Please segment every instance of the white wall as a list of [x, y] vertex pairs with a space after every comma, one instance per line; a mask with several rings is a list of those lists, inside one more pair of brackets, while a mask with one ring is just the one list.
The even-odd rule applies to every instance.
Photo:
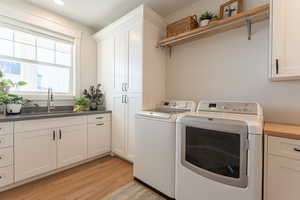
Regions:
[[[253, 25], [253, 37], [251, 41], [247, 41], [247, 35], [246, 28], [235, 30], [208, 38], [185, 44], [174, 48], [172, 58], [168, 59], [166, 84], [167, 86], [167, 97], [170, 99], [191, 99], [196, 101], [205, 100], [233, 100], [256, 101], [260, 103], [264, 109], [265, 120], [269, 121], [296, 124], [300, 124], [300, 81], [286, 82], [271, 82], [268, 78], [268, 60], [269, 34], [268, 21]], [[203, 0], [178, 11], [167, 18], [168, 22], [193, 14], [200, 14], [207, 10], [218, 10], [219, 5], [226, 0]], [[246, 8], [252, 8], [267, 3], [267, 0], [245, 0]]]
[[93, 38], [92, 35], [95, 31], [91, 28], [80, 24], [52, 12], [33, 5], [25, 2], [24, 0], [1, 0], [0, 5], [1, 7], [1, 4], [12, 7], [17, 10], [21, 12], [25, 12], [33, 16], [38, 17], [42, 19], [46, 22], [57, 24], [68, 28], [74, 30], [82, 32], [81, 45], [80, 68], [81, 66], [80, 73], [80, 88], [81, 90], [90, 86], [91, 85], [96, 84], [97, 80], [96, 81], [97, 59], [97, 49], [96, 42]]

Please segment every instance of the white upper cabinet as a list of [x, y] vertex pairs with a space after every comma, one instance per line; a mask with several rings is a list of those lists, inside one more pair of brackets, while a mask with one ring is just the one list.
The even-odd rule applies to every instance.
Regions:
[[142, 50], [142, 46], [143, 42], [142, 41], [143, 37], [142, 32], [142, 23], [138, 22], [129, 27], [127, 31], [128, 43], [128, 60], [125, 71], [125, 84], [124, 88], [126, 92], [135, 93], [140, 93], [143, 91], [142, 86], [143, 86], [142, 82], [143, 78], [143, 66], [142, 68], [143, 63]]
[[166, 24], [163, 19], [152, 10], [146, 6], [142, 5], [105, 28], [99, 32], [94, 36], [98, 42], [98, 82], [103, 83], [107, 109], [112, 110], [112, 151], [122, 157], [130, 161], [134, 161], [134, 154], [135, 114], [143, 109], [149, 109], [153, 108], [165, 98], [164, 87], [165, 89], [165, 53], [163, 49], [157, 48], [157, 42], [164, 37], [165, 29]]
[[272, 80], [276, 81], [283, 80], [293, 80], [300, 79], [300, 61], [299, 57], [300, 47], [300, 28], [299, 24], [300, 20], [299, 12], [300, 8], [300, 1], [294, 0], [272, 0], [271, 5], [272, 12], [271, 27], [271, 76]]
[[[128, 59], [128, 50], [128, 39], [127, 30], [122, 29], [118, 29], [116, 32], [115, 37], [115, 43], [114, 47], [115, 51], [115, 62], [113, 74], [114, 93], [123, 92], [125, 92], [125, 71], [127, 67]], [[105, 66], [102, 67], [106, 68]]]
[[[99, 77], [101, 76], [102, 77], [102, 81], [100, 82], [104, 85], [103, 86], [104, 91], [112, 91], [116, 89], [117, 85], [114, 84], [114, 80], [115, 60], [115, 47], [114, 49], [115, 43], [115, 39], [114, 35], [110, 35], [98, 42], [98, 52], [97, 50], [98, 56], [98, 66], [107, 66], [102, 68], [98, 68], [98, 72], [97, 76]], [[105, 77], [100, 75], [105, 74]]]

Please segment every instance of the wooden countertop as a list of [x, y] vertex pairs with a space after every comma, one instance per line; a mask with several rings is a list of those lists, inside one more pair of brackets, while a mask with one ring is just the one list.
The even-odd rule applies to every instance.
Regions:
[[271, 136], [280, 137], [291, 139], [295, 139], [300, 140], [300, 126], [283, 124], [271, 123], [265, 123], [264, 128], [264, 134]]

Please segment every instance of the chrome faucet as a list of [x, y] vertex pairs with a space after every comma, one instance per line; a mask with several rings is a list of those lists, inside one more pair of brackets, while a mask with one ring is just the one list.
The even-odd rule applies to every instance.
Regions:
[[53, 92], [52, 88], [48, 88], [48, 98], [47, 103], [48, 113], [52, 112], [50, 111], [56, 108], [55, 107], [53, 104], [54, 100]]

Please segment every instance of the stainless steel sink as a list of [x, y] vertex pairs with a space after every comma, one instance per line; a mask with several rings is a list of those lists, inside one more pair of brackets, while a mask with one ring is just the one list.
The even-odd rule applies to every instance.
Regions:
[[45, 111], [39, 112], [30, 112], [22, 113], [20, 114], [24, 116], [33, 115], [51, 115], [62, 114], [77, 113], [72, 110], [56, 111], [55, 110], [50, 112]]

